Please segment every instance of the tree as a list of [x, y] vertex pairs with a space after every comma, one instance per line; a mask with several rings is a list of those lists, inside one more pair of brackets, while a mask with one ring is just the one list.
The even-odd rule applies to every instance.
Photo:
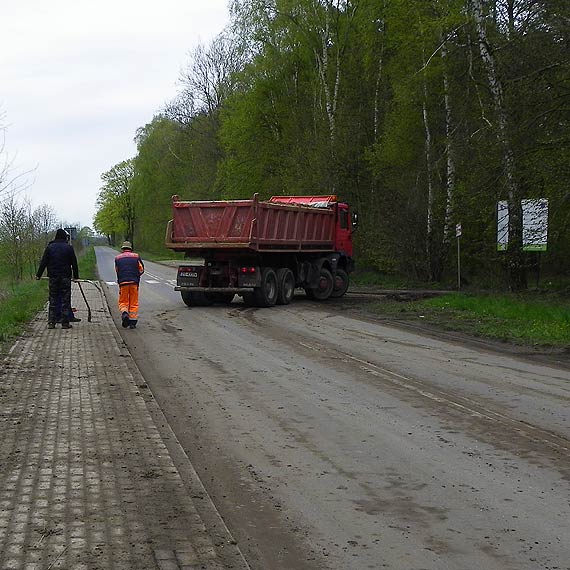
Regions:
[[[496, 247], [496, 203], [507, 198], [512, 208], [508, 257], [511, 289], [525, 287], [525, 255], [522, 250], [520, 199], [544, 197], [550, 200], [549, 251], [544, 257], [545, 265], [557, 270], [570, 269], [570, 78], [569, 66], [570, 4], [564, 0], [232, 0], [230, 27], [209, 46], [197, 46], [182, 74], [179, 95], [139, 131], [129, 196], [134, 199], [135, 237], [147, 249], [162, 249], [164, 225], [170, 215], [170, 196], [175, 193], [189, 199], [246, 198], [257, 192], [263, 199], [273, 194], [336, 194], [361, 212], [361, 225], [354, 239], [359, 265], [427, 280], [454, 280], [453, 226], [460, 221], [466, 238], [461, 252], [464, 279], [503, 283], [502, 258]], [[97, 228], [117, 232], [117, 206], [110, 200], [101, 200]]]
[[[512, 130], [505, 101], [503, 81], [489, 41], [483, 8], [483, 0], [470, 0], [473, 17], [482, 61], [487, 74], [492, 101], [496, 117], [495, 131], [501, 148], [503, 169], [509, 208], [509, 246], [508, 250], [511, 287], [516, 290], [526, 288], [526, 277], [522, 249], [522, 209], [521, 205], [522, 193], [517, 177], [514, 152], [510, 132]], [[513, 31], [513, 27], [510, 22], [506, 31]], [[513, 7], [515, 2], [511, 0], [509, 9]]]
[[194, 130], [188, 132], [185, 126], [163, 116], [156, 116], [151, 122], [137, 131], [136, 141], [138, 153], [133, 162], [134, 172], [131, 188], [137, 222], [135, 234], [135, 238], [140, 247], [146, 251], [160, 252], [164, 250], [164, 236], [167, 221], [171, 218], [171, 196], [177, 194], [187, 199], [209, 198], [215, 181], [216, 168], [205, 152], [211, 146], [195, 142], [198, 140], [203, 143]]
[[0, 236], [1, 256], [6, 264], [10, 269], [12, 276], [14, 280], [21, 280], [24, 274], [25, 266], [25, 257], [27, 225], [28, 220], [26, 207], [18, 203], [15, 196], [11, 195], [0, 202]]
[[101, 175], [103, 183], [97, 199], [98, 210], [94, 220], [96, 229], [100, 232], [109, 236], [118, 234], [123, 235], [125, 239], [132, 241], [134, 235], [135, 223], [134, 204], [132, 199], [131, 184], [134, 175], [133, 160], [129, 159], [120, 163]]

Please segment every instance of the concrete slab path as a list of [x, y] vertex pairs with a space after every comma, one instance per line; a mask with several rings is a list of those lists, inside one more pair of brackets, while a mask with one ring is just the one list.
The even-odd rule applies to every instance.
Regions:
[[82, 284], [92, 311], [92, 322], [87, 322], [87, 310], [75, 283], [72, 299], [82, 320], [70, 330], [47, 329], [47, 312], [40, 313], [0, 364], [0, 569], [5, 570], [209, 570], [249, 568], [202, 486], [190, 462], [168, 426], [147, 385], [121, 339], [101, 289], [94, 283]]

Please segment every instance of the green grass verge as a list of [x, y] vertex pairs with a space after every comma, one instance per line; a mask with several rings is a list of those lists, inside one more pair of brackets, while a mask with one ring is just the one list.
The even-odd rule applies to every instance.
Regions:
[[172, 252], [166, 253], [158, 254], [150, 252], [138, 252], [142, 258], [143, 262], [146, 260], [154, 262], [173, 262], [182, 261], [184, 258], [184, 254], [171, 251]]
[[96, 257], [95, 252], [93, 247], [88, 247], [82, 254], [78, 259], [79, 274], [82, 279], [93, 280], [99, 279], [98, 278], [96, 266]]
[[2, 289], [3, 296], [0, 300], [0, 344], [5, 342], [23, 331], [26, 325], [42, 308], [46, 304], [47, 291], [46, 282], [31, 280], [27, 280]]
[[570, 345], [570, 301], [556, 296], [468, 294], [454, 293], [423, 300], [403, 303], [390, 301], [373, 303], [372, 308], [373, 312], [431, 323], [444, 329], [459, 331], [483, 337], [529, 345], [562, 347]]

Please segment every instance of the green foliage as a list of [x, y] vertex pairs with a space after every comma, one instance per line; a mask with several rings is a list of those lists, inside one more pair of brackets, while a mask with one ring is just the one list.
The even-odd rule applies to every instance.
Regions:
[[95, 227], [102, 235], [122, 235], [131, 240], [134, 232], [134, 205], [131, 190], [131, 186], [133, 175], [133, 160], [127, 160], [117, 164], [100, 176], [103, 182], [97, 201], [98, 209], [94, 222]]
[[137, 143], [138, 153], [134, 161], [134, 175], [131, 186], [136, 219], [134, 238], [137, 248], [157, 252], [165, 252], [164, 243], [166, 224], [171, 217], [171, 196], [178, 195], [183, 199], [216, 199], [215, 183], [217, 168], [217, 140], [207, 117], [201, 114], [193, 119], [189, 125], [183, 125], [163, 116], [158, 116], [137, 133]]
[[[554, 274], [570, 270], [570, 125], [568, 48], [570, 4], [561, 0], [485, 1], [481, 22], [476, 20], [475, 0], [271, 0], [231, 0], [232, 25], [209, 46], [195, 49], [181, 81], [179, 96], [137, 133], [137, 151], [128, 193], [134, 217], [130, 231], [114, 194], [101, 195], [96, 228], [109, 235], [134, 233], [137, 248], [163, 255], [164, 230], [171, 213], [170, 197], [175, 193], [184, 199], [249, 198], [253, 195], [335, 193], [360, 212], [360, 227], [354, 239], [357, 263], [385, 274], [402, 274], [407, 280], [452, 281], [457, 263], [453, 227], [462, 223], [462, 273], [469, 283], [507, 284], [505, 259], [496, 252], [496, 203], [498, 199], [544, 197], [550, 202], [549, 249], [542, 259], [543, 271]], [[488, 45], [494, 65], [485, 60], [480, 45]], [[507, 6], [516, 7], [513, 18]]]
[[82, 279], [93, 280], [99, 279], [98, 278], [96, 266], [96, 258], [94, 249], [93, 245], [89, 247], [85, 248], [80, 256], [78, 256], [78, 262], [79, 274]]
[[27, 280], [10, 285], [0, 284], [0, 345], [21, 333], [27, 324], [35, 314], [42, 309], [46, 302], [47, 292], [46, 281]]

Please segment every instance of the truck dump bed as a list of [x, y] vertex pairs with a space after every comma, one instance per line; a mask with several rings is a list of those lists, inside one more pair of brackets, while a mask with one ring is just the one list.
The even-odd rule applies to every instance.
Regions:
[[334, 249], [335, 229], [335, 203], [329, 201], [333, 197], [308, 197], [306, 202], [293, 201], [288, 197], [275, 197], [270, 201], [259, 201], [256, 193], [252, 200], [218, 201], [182, 201], [173, 196], [173, 218], [168, 224], [166, 238], [166, 247], [176, 251], [193, 251], [217, 249], [244, 249], [262, 252], [277, 251], [285, 252], [290, 251], [320, 252]]

